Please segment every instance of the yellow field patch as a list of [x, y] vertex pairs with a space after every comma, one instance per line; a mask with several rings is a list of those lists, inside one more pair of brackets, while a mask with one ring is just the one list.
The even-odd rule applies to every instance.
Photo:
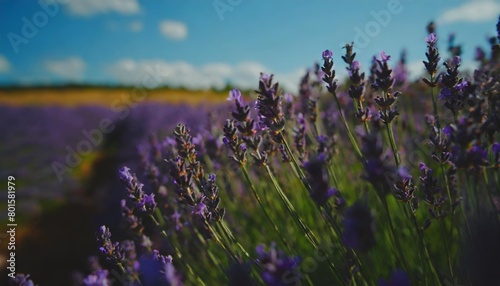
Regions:
[[36, 106], [50, 105], [72, 107], [72, 106], [93, 105], [98, 105], [108, 107], [118, 100], [122, 101], [128, 97], [133, 96], [144, 96], [144, 102], [157, 102], [175, 104], [181, 104], [181, 103], [193, 105], [204, 104], [215, 104], [223, 102], [227, 97], [227, 92], [178, 90], [168, 89], [142, 90], [146, 94], [140, 94], [139, 91], [133, 88], [30, 88], [24, 89], [0, 89], [0, 105], [17, 106], [25, 106], [29, 105]]

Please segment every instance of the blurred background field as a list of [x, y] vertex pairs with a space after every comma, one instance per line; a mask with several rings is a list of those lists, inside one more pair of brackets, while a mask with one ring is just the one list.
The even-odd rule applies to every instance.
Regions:
[[[93, 105], [110, 108], [114, 102], [124, 96], [128, 96], [132, 88], [100, 87], [90, 87], [86, 86], [72, 87], [49, 87], [7, 88], [0, 89], [0, 104], [7, 106], [56, 106], [67, 107], [86, 106]], [[165, 88], [147, 91], [146, 100], [149, 102], [170, 104], [174, 105], [179, 104], [188, 104], [192, 105], [207, 104], [215, 104], [223, 102], [227, 97], [227, 91], [218, 91], [202, 90], [198, 91]]]
[[[121, 187], [116, 178], [118, 168], [124, 165], [138, 166], [137, 145], [160, 130], [164, 135], [179, 122], [184, 122], [195, 128], [204, 126], [209, 112], [216, 112], [227, 96], [225, 92], [160, 89], [147, 91], [147, 98], [138, 102], [131, 101], [129, 95], [132, 88], [71, 87], [44, 87], [40, 88], [5, 88], [0, 90], [0, 129], [3, 138], [0, 147], [0, 173], [3, 183], [9, 175], [16, 177], [17, 189], [16, 197], [17, 241], [18, 269], [32, 269], [32, 275], [47, 277], [41, 281], [68, 281], [71, 273], [87, 267], [87, 256], [95, 252], [94, 231], [106, 221], [115, 226], [119, 221], [119, 210], [116, 201], [121, 195]], [[89, 141], [81, 131], [99, 129], [99, 122], [104, 118], [110, 119], [115, 128], [112, 132], [103, 134], [102, 142], [93, 146], [90, 153], [82, 156], [80, 162], [58, 176], [53, 166], [55, 161], [67, 166], [68, 147], [75, 151], [80, 141]], [[51, 266], [67, 273], [63, 279], [56, 273], [47, 275], [47, 268], [41, 267], [49, 258]], [[2, 275], [4, 275], [7, 244], [5, 240], [1, 242], [2, 248]], [[7, 192], [2, 192], [1, 209], [7, 209]], [[112, 110], [112, 106], [118, 102], [129, 109]], [[0, 218], [2, 225], [7, 223], [7, 212], [2, 212]]]

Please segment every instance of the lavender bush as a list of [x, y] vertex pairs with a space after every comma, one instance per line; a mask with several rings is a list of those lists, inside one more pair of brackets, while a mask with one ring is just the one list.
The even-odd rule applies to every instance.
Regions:
[[[417, 285], [500, 285], [500, 89], [500, 18], [497, 38], [490, 40], [491, 52], [480, 51], [477, 56], [480, 66], [469, 79], [461, 71], [460, 47], [455, 45], [453, 35], [449, 40], [448, 59], [443, 62], [434, 25], [428, 25], [428, 36], [422, 43], [423, 65], [427, 73], [423, 80], [411, 83], [406, 76], [405, 53], [397, 63], [383, 51], [374, 57], [371, 68], [366, 71], [357, 60], [353, 44], [346, 44], [343, 57], [349, 77], [345, 84], [338, 85], [332, 51], [326, 50], [321, 54], [323, 61], [308, 72], [301, 81], [298, 95], [283, 94], [273, 75], [261, 73], [254, 94], [245, 95], [236, 89], [229, 92], [230, 111], [211, 118], [207, 126], [194, 133], [187, 124], [178, 124], [167, 137], [152, 135], [137, 146], [140, 165], [119, 167], [115, 176], [123, 184], [120, 201], [121, 224], [109, 227], [104, 225], [96, 230], [98, 260], [80, 283], [87, 285]], [[32, 285], [25, 281], [30, 276], [21, 276], [12, 285]], [[118, 240], [112, 234], [116, 228], [123, 234]], [[247, 99], [256, 96], [254, 104]]]

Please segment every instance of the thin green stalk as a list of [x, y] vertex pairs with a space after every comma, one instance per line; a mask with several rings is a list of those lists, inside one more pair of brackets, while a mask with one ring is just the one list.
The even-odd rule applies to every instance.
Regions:
[[494, 200], [490, 191], [489, 192], [489, 188], [487, 187], [489, 184], [489, 179], [487, 174], [487, 170], [484, 166], [482, 172], [483, 173], [483, 177], [485, 182], [485, 186], [484, 191], [486, 192], [490, 202], [492, 209], [495, 209], [495, 205]]
[[[312, 231], [305, 223], [295, 209], [282, 190], [273, 174], [268, 165], [265, 165], [266, 170], [272, 182], [274, 187], [283, 203], [294, 220], [304, 233], [306, 237], [309, 242], [314, 248], [317, 252], [319, 249], [319, 243], [317, 239]], [[339, 281], [343, 281], [340, 274], [337, 273], [337, 269], [334, 264], [328, 256], [327, 259], [329, 262], [331, 269], [336, 276]]]
[[[138, 276], [136, 275], [132, 276], [127, 272], [122, 263], [118, 263], [117, 265], [121, 272], [123, 273], [120, 273], [126, 277], [125, 279], [128, 281], [134, 282], [135, 281], [141, 286], [142, 286], [142, 284]], [[135, 283], [134, 284], [135, 286]]]
[[[364, 95], [361, 95], [359, 99], [355, 100], [353, 100], [354, 105], [355, 109], [356, 110], [360, 109], [363, 110], [362, 97]], [[365, 129], [366, 134], [369, 134], [370, 132], [369, 126], [367, 121], [363, 120], [363, 124]]]
[[273, 174], [268, 165], [265, 165], [266, 170], [272, 182], [274, 187], [283, 203], [287, 209], [287, 210], [292, 216], [297, 224], [301, 229], [304, 233], [313, 247], [317, 250], [319, 245], [317, 239], [309, 228], [305, 224], [298, 214], [295, 209], [282, 190]]
[[[443, 164], [441, 164], [441, 169], [442, 175], [444, 179], [446, 187], [448, 197], [450, 205], [451, 220], [450, 233], [450, 239], [453, 243], [453, 234], [455, 226], [454, 223], [454, 219], [455, 215], [453, 209], [453, 202], [450, 187], [448, 178], [446, 174], [446, 171]], [[450, 262], [451, 258], [448, 254], [448, 259]]]
[[236, 239], [229, 228], [228, 227], [224, 220], [219, 221], [219, 222], [222, 227], [224, 233], [226, 233], [229, 238], [231, 243], [236, 245], [244, 255], [248, 258], [250, 258], [250, 256], [248, 252], [246, 250]]
[[[423, 260], [422, 255], [426, 256], [429, 267], [432, 273], [435, 277], [436, 281], [440, 281], [439, 276], [435, 268], [433, 263], [428, 254], [424, 239], [423, 230], [418, 226], [418, 222], [417, 222], [415, 213], [412, 211], [410, 202], [407, 202], [405, 210], [409, 215], [419, 239], [418, 247], [419, 249], [419, 257], [422, 267], [423, 265]], [[426, 283], [427, 285], [427, 275], [425, 275]]]
[[397, 167], [399, 167], [401, 163], [401, 160], [396, 145], [391, 123], [385, 123], [387, 131], [389, 136], [389, 140], [394, 157], [395, 161]]
[[339, 113], [339, 115], [347, 133], [353, 147], [356, 153], [356, 154], [361, 162], [364, 162], [365, 160], [361, 152], [350, 129], [344, 116], [342, 112], [341, 106], [335, 91], [332, 92], [332, 94], [336, 103], [337, 108]]
[[[174, 249], [175, 254], [177, 258], [183, 267], [188, 271], [190, 275], [196, 279], [199, 285], [205, 285], [205, 284], [201, 278], [194, 272], [190, 265], [183, 260], [182, 255], [179, 249], [173, 243], [170, 238], [165, 231], [166, 230], [162, 230], [161, 229], [160, 234], [166, 238], [169, 243]], [[150, 217], [153, 221], [159, 227], [160, 225], [153, 215], [150, 215]], [[161, 215], [160, 211], [158, 213]]]
[[308, 191], [312, 190], [311, 189], [310, 185], [307, 183], [307, 179], [305, 175], [299, 165], [297, 160], [294, 155], [286, 139], [282, 133], [280, 133], [280, 136], [282, 140], [285, 147], [286, 151], [289, 155], [291, 157], [296, 174], [300, 179]]
[[253, 184], [252, 180], [251, 180], [247, 169], [245, 165], [243, 165], [242, 168], [242, 172], [249, 185], [252, 192], [261, 209], [265, 216], [268, 221], [274, 229], [280, 238], [283, 243], [287, 248], [291, 253], [292, 251], [285, 237], [274, 222], [269, 215], [269, 214], [263, 204]]
[[209, 224], [207, 224], [207, 226], [212, 233], [216, 242], [220, 245], [223, 250], [236, 262], [239, 262], [239, 260], [235, 253], [225, 244], [228, 243], [223, 241], [223, 240], [216, 230]]
[[[434, 87], [431, 87], [431, 94], [433, 106], [434, 116], [436, 124], [437, 129], [438, 127], [439, 133], [440, 134], [441, 134], [440, 128], [439, 115], [438, 116], [437, 102], [434, 93]], [[431, 74], [430, 75], [431, 79], [431, 83], [435, 82], [434, 81], [434, 73], [433, 73]], [[439, 136], [440, 139], [440, 135]]]
[[[308, 180], [303, 172], [301, 167], [300, 167], [287, 142], [282, 133], [281, 136], [283, 143], [284, 141], [285, 148], [291, 158], [292, 158], [293, 166], [296, 170], [295, 173], [296, 175], [302, 183], [309, 193], [312, 191], [311, 187], [308, 182]], [[320, 208], [316, 208], [320, 211], [320, 216], [324, 219], [327, 224], [333, 224], [327, 220], [322, 214]], [[334, 179], [334, 181], [337, 181], [335, 176], [333, 173]], [[330, 171], [330, 168], [327, 169]], [[338, 186], [337, 182], [336, 183]]]
[[403, 264], [408, 274], [410, 269], [403, 253], [401, 245], [397, 236], [396, 235], [395, 230], [390, 213], [387, 202], [384, 198], [380, 197], [379, 198], [383, 205], [386, 216], [389, 223], [389, 227], [391, 235], [392, 235], [393, 241], [395, 243], [397, 252], [399, 256], [399, 259]]
[[443, 240], [444, 245], [447, 258], [448, 265], [449, 269], [449, 272], [452, 280], [454, 279], [453, 268], [450, 254], [450, 250], [446, 237], [446, 233], [444, 229], [443, 223], [442, 221], [438, 219], [439, 223], [438, 222], [439, 226]]
[[364, 284], [367, 285], [368, 285], [366, 281], [374, 281], [374, 276], [372, 272], [370, 267], [365, 267], [367, 263], [363, 263], [362, 260], [358, 255], [353, 249], [352, 254], [356, 260], [359, 266], [361, 275], [364, 277]]

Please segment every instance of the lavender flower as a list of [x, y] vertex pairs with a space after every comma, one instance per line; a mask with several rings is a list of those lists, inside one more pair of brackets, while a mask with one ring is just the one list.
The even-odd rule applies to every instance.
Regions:
[[453, 33], [451, 33], [448, 38], [448, 50], [453, 57], [460, 57], [462, 52], [461, 47], [460, 45], [455, 45], [455, 34]]
[[297, 114], [297, 119], [296, 126], [293, 130], [294, 134], [294, 145], [299, 155], [299, 160], [303, 162], [306, 158], [307, 157], [306, 148], [306, 142], [305, 138], [306, 130], [306, 123], [302, 113]]
[[426, 54], [427, 61], [423, 61], [425, 67], [428, 73], [432, 77], [429, 79], [423, 77], [423, 81], [430, 87], [436, 87], [438, 83], [438, 78], [436, 77], [438, 64], [440, 60], [439, 52], [436, 46], [437, 41], [437, 37], [434, 33], [430, 33], [426, 38], [427, 46], [427, 50]]
[[85, 286], [107, 286], [111, 285], [111, 284], [107, 277], [108, 277], [108, 271], [106, 270], [98, 270], [84, 278], [83, 282]]
[[476, 47], [474, 55], [474, 58], [475, 60], [481, 62], [479, 63], [484, 63], [486, 60], [486, 54], [484, 50], [480, 47]]
[[395, 197], [399, 200], [405, 202], [409, 202], [413, 200], [414, 196], [414, 192], [416, 191], [416, 187], [413, 185], [413, 181], [411, 176], [407, 177], [401, 177], [398, 181], [394, 183], [395, 193]]
[[366, 252], [375, 245], [375, 239], [374, 234], [375, 230], [374, 219], [370, 209], [364, 205], [358, 202], [347, 209], [343, 222], [344, 227], [343, 238], [344, 245], [346, 246], [362, 252]]
[[259, 90], [257, 90], [258, 96], [256, 106], [260, 119], [261, 124], [271, 131], [273, 138], [276, 142], [281, 143], [281, 139], [278, 135], [282, 132], [285, 126], [285, 119], [282, 111], [281, 104], [282, 97], [279, 94], [279, 83], [273, 83], [273, 75], [266, 75], [261, 73], [261, 77], [259, 83]]
[[332, 56], [333, 56], [333, 52], [329, 50], [325, 50], [322, 54], [322, 56], [325, 61], [330, 60], [331, 60]]
[[404, 271], [400, 270], [395, 270], [392, 274], [390, 279], [387, 281], [380, 279], [379, 278], [378, 285], [381, 286], [410, 286], [411, 282], [408, 276]]
[[232, 89], [229, 93], [229, 95], [227, 99], [229, 101], [234, 101], [236, 103], [241, 105], [242, 103], [242, 101], [241, 96], [242, 98], [241, 92], [237, 89]]
[[380, 59], [376, 59], [377, 65], [378, 63], [378, 68], [375, 73], [376, 76], [372, 87], [375, 90], [380, 90], [383, 92], [383, 96], [378, 96], [374, 99], [379, 108], [379, 116], [382, 121], [387, 124], [391, 123], [394, 118], [399, 114], [394, 106], [393, 106], [397, 98], [401, 94], [398, 92], [392, 93], [392, 87], [394, 82], [394, 78], [392, 76], [392, 69], [389, 68], [388, 61], [391, 57], [383, 51], [380, 54]]
[[30, 279], [30, 275], [28, 274], [26, 275], [19, 273], [13, 278], [9, 279], [9, 286], [35, 286], [34, 282]]
[[296, 257], [295, 258], [286, 256], [283, 252], [277, 250], [275, 244], [271, 243], [269, 251], [266, 251], [265, 245], [258, 245], [256, 248], [257, 256], [257, 261], [261, 268], [261, 276], [265, 284], [271, 286], [278, 286], [291, 285], [291, 281], [295, 281], [299, 278], [295, 272], [295, 270], [298, 266], [301, 260], [300, 258]]
[[326, 171], [324, 152], [322, 155], [312, 158], [304, 164], [304, 168], [307, 172], [309, 181], [311, 185], [311, 189], [310, 193], [311, 197], [315, 203], [321, 206], [325, 205], [327, 203], [328, 199], [337, 194], [340, 194], [339, 191], [334, 188], [328, 187], [328, 179], [325, 169]]
[[426, 38], [426, 40], [425, 40], [427, 44], [431, 46], [435, 46], [435, 45], [437, 42], [437, 37], [434, 33], [430, 33]]
[[372, 184], [378, 190], [382, 192], [382, 195], [388, 194], [392, 188], [389, 184], [388, 176], [389, 177], [396, 172], [393, 167], [387, 164], [389, 160], [388, 156], [384, 153], [381, 139], [378, 132], [374, 130], [370, 133], [362, 137], [363, 142], [362, 149], [363, 156], [366, 160], [364, 163], [365, 175], [364, 173], [363, 178]]
[[406, 60], [406, 50], [403, 50], [401, 53], [400, 59], [398, 63], [394, 69], [394, 85], [399, 86], [404, 86], [406, 82], [407, 77]]
[[500, 144], [499, 142], [495, 142], [492, 146], [491, 149], [494, 155], [495, 160], [495, 164], [498, 165], [500, 164]]
[[[215, 175], [210, 175], [206, 179], [204, 170], [200, 162], [196, 160], [197, 156], [195, 146], [192, 142], [192, 138], [187, 129], [184, 125], [179, 124], [174, 131], [176, 138], [177, 144], [180, 144], [178, 157], [174, 160], [170, 161], [171, 168], [170, 173], [177, 187], [176, 191], [180, 201], [186, 203], [193, 208], [192, 213], [197, 215], [201, 220], [202, 225], [209, 224], [221, 220], [224, 215], [224, 209], [219, 209], [220, 198], [218, 192], [218, 188], [215, 184]], [[225, 142], [232, 146], [231, 140], [226, 137]]]
[[127, 167], [122, 167], [119, 171], [120, 179], [126, 188], [126, 195], [125, 199], [121, 201], [122, 214], [131, 229], [137, 229], [142, 223], [142, 218], [150, 216], [156, 207], [156, 203], [154, 198], [155, 194], [146, 194], [143, 190], [144, 185], [138, 182], [137, 178], [130, 173], [130, 169]]
[[428, 167], [423, 163], [419, 163], [419, 168], [421, 172], [420, 180], [422, 185], [420, 189], [424, 194], [424, 201], [431, 205], [432, 208], [428, 209], [432, 218], [442, 218], [447, 215], [441, 208], [445, 200], [442, 193], [444, 189], [438, 185], [438, 181], [433, 174], [433, 170]]
[[348, 64], [347, 68], [351, 84], [348, 90], [348, 93], [351, 98], [358, 101], [358, 104], [361, 104], [363, 100], [363, 96], [365, 84], [365, 73], [360, 73], [360, 63], [355, 60], [356, 53], [352, 53], [353, 44], [349, 44], [345, 45], [346, 53], [342, 58]]
[[327, 84], [327, 90], [331, 93], [335, 93], [337, 88], [337, 82], [335, 78], [335, 70], [333, 70], [333, 64], [334, 64], [331, 58], [333, 54], [330, 50], [325, 50], [322, 55], [323, 55], [323, 61], [324, 61], [323, 65], [321, 69], [324, 73], [323, 81]]
[[120, 251], [118, 242], [114, 243], [111, 240], [111, 233], [107, 227], [103, 225], [99, 229], [96, 235], [97, 240], [99, 247], [100, 254], [103, 255], [106, 260], [112, 264], [115, 265], [122, 263], [124, 259], [123, 255]]
[[166, 256], [162, 255], [156, 250], [154, 250], [154, 256], [155, 260], [161, 263], [162, 269], [162, 273], [165, 280], [170, 286], [182, 286], [183, 284], [180, 279], [180, 278], [176, 272], [172, 262], [173, 259], [170, 255]]
[[147, 194], [143, 196], [141, 200], [139, 200], [136, 204], [136, 209], [140, 212], [149, 215], [153, 214], [155, 209], [157, 205], [154, 198], [156, 196], [153, 194], [147, 195]]

